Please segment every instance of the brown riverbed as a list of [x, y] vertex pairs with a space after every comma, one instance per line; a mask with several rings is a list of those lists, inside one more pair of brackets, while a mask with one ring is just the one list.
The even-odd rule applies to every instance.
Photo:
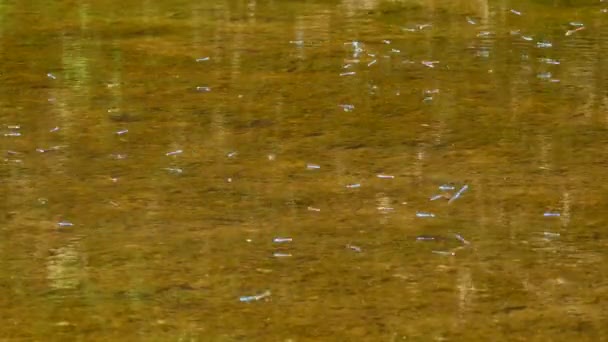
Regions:
[[607, 197], [608, 191], [608, 75], [608, 4], [597, 1], [236, 1], [117, 1], [84, 2], [54, 1], [0, 2], [0, 139], [2, 148], [0, 218], [0, 341], [539, 341], [600, 341], [608, 339]]

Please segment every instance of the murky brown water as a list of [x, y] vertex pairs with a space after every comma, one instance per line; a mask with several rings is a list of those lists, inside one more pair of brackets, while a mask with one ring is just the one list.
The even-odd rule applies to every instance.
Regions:
[[0, 341], [387, 341], [608, 340], [607, 196], [608, 138], [608, 3], [597, 1], [261, 1], [0, 1], [0, 125], [3, 158], [0, 245]]

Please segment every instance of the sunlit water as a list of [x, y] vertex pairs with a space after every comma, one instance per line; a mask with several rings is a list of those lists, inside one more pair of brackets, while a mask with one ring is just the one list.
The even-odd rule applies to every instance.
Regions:
[[0, 92], [2, 219], [0, 242], [0, 340], [163, 341], [387, 341], [608, 340], [607, 278], [608, 108], [608, 3], [597, 1], [268, 1], [205, 1], [72, 2], [0, 1]]

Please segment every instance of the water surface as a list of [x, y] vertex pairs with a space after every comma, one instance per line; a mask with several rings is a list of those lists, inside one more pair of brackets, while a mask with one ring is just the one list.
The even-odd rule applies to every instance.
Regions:
[[607, 4], [599, 1], [260, 1], [213, 0], [209, 1], [0, 2], [0, 125], [3, 158], [0, 245], [2, 340], [165, 341], [339, 341], [608, 340], [606, 246], [608, 167]]

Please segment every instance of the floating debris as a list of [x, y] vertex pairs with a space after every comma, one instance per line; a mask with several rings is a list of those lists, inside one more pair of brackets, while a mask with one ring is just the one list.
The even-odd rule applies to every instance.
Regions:
[[456, 255], [455, 252], [445, 251], [441, 251], [433, 250], [432, 253], [445, 256], [454, 256]]
[[229, 158], [232, 158], [238, 155], [238, 152], [234, 151], [233, 152], [229, 152], [226, 156]]
[[543, 235], [548, 238], [557, 238], [561, 236], [560, 233], [544, 232], [543, 231]]
[[183, 170], [180, 168], [174, 168], [171, 167], [167, 168], [162, 168], [165, 170], [169, 171], [171, 173], [179, 174], [183, 173]]
[[40, 153], [43, 153], [55, 151], [59, 150], [62, 147], [60, 146], [54, 146], [46, 149], [40, 148], [36, 148], [36, 151]]
[[579, 27], [576, 27], [578, 28], [572, 30], [568, 30], [565, 34], [565, 36], [570, 36], [575, 33], [579, 31], [583, 30], [586, 28], [583, 26]]
[[307, 210], [311, 211], [320, 212], [321, 210], [321, 209], [313, 207], [309, 207], [311, 206], [307, 207]]
[[377, 178], [384, 179], [393, 179], [396, 177], [392, 175], [380, 174], [379, 174], [378, 173]]
[[274, 252], [273, 255], [273, 257], [292, 257], [292, 254], [290, 253]]
[[443, 194], [439, 194], [432, 196], [430, 199], [430, 201], [434, 201], [442, 198], [445, 198], [445, 195]]
[[545, 217], [559, 217], [562, 215], [558, 212], [546, 212], [542, 215]]
[[448, 184], [444, 184], [439, 186], [439, 189], [443, 191], [455, 190], [455, 186]]
[[466, 245], [469, 245], [470, 243], [469, 241], [465, 239], [459, 234], [454, 234], [455, 238], [461, 242]]
[[351, 104], [339, 104], [341, 105], [337, 105], [342, 108], [344, 112], [352, 112], [355, 108], [355, 106]]
[[210, 92], [211, 90], [211, 88], [207, 86], [197, 86], [196, 89], [198, 92]]
[[438, 240], [438, 237], [434, 236], [422, 235], [421, 236], [417, 236], [416, 239], [418, 241], [434, 241]]
[[568, 24], [574, 27], [582, 27], [585, 25], [581, 22], [571, 22]]
[[435, 216], [435, 214], [426, 212], [416, 212], [416, 217], [425, 218], [434, 218]]
[[493, 32], [489, 31], [481, 31], [477, 33], [477, 37], [485, 37], [489, 36], [493, 34]]
[[292, 40], [288, 42], [291, 44], [292, 44], [300, 46], [304, 44], [304, 41], [302, 40]]
[[198, 58], [197, 57], [196, 62], [200, 62], [209, 61], [210, 59], [210, 57], [206, 56], [208, 57], [204, 57]]
[[57, 225], [60, 227], [69, 227], [74, 225], [73, 223], [66, 221], [62, 221], [57, 223]]
[[386, 207], [380, 206], [382, 207], [378, 207], [376, 208], [380, 211], [391, 211], [395, 209], [391, 207]]
[[363, 251], [362, 250], [360, 247], [354, 245], [348, 244], [346, 246], [347, 249], [350, 249], [354, 251], [359, 253]]
[[516, 15], [521, 16], [522, 14], [521, 12], [514, 9], [510, 9], [510, 12]]
[[353, 71], [351, 72], [344, 72], [339, 74], [339, 76], [352, 76], [356, 74], [357, 73]]
[[273, 239], [273, 242], [277, 243], [281, 243], [292, 242], [292, 238], [288, 237], [278, 237]]
[[560, 63], [558, 60], [547, 58], [538, 58], [538, 61], [546, 64], [557, 65], [561, 64]]
[[307, 164], [306, 167], [307, 169], [312, 170], [320, 169], [321, 167], [320, 165], [314, 164]]
[[456, 194], [449, 199], [448, 204], [452, 203], [454, 201], [460, 197], [468, 188], [468, 185], [464, 185]]
[[472, 25], [476, 25], [478, 23], [471, 18], [467, 16], [466, 19], [467, 22]]
[[128, 129], [122, 129], [124, 130], [120, 130], [114, 133], [117, 135], [123, 135], [127, 133], [128, 133]]
[[540, 41], [536, 43], [536, 46], [539, 48], [550, 48], [552, 47], [552, 43], [547, 41]]
[[361, 42], [357, 41], [353, 41], [351, 42], [347, 42], [343, 44], [346, 45], [350, 45], [354, 48], [353, 49], [357, 51], [358, 50], [359, 52], [363, 51]]
[[551, 79], [552, 77], [552, 73], [550, 72], [543, 72], [545, 73], [541, 73], [537, 74], [537, 78], [542, 79]]
[[389, 45], [391, 44], [391, 41], [389, 40], [382, 40], [383, 43]]
[[373, 60], [366, 65], [369, 67], [377, 63], [377, 60], [375, 59]]
[[21, 133], [19, 132], [9, 132], [4, 134], [5, 137], [17, 137], [21, 136]]
[[239, 301], [242, 302], [249, 302], [258, 301], [260, 300], [271, 296], [271, 292], [268, 290], [267, 290], [264, 292], [259, 294], [248, 296], [243, 296], [239, 297]]
[[53, 128], [48, 131], [51, 132], [51, 133], [59, 131], [61, 129], [57, 126]]
[[407, 28], [403, 28], [401, 29], [405, 31], [412, 32], [421, 31], [427, 28], [431, 28], [432, 26], [432, 24], [418, 24], [413, 27]]
[[527, 41], [532, 41], [533, 39], [533, 37], [531, 36], [521, 35], [521, 38]]
[[50, 79], [56, 80], [57, 78], [56, 76], [51, 73], [47, 73], [46, 76]]
[[356, 184], [350, 184], [346, 185], [346, 188], [359, 188], [361, 185], [358, 183], [354, 183]]
[[421, 61], [421, 65], [422, 64], [427, 67], [432, 68], [434, 68], [436, 63], [437, 64], [441, 62], [438, 61]]
[[127, 158], [127, 155], [125, 154], [118, 153], [116, 154], [111, 154], [110, 157], [117, 160], [122, 160]]
[[181, 150], [177, 150], [169, 152], [166, 153], [166, 156], [170, 156], [177, 155], [182, 153], [184, 152], [180, 149]]
[[481, 49], [477, 51], [476, 52], [476, 56], [480, 57], [487, 58], [490, 56], [490, 51], [486, 49]]

